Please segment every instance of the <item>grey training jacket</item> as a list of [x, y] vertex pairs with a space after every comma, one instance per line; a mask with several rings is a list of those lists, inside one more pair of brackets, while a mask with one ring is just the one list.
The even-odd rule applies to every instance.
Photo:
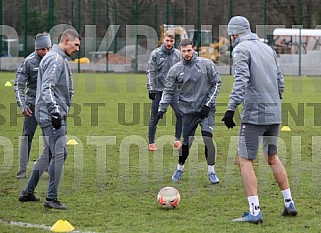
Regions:
[[36, 104], [36, 118], [38, 122], [41, 127], [45, 127], [51, 125], [51, 113], [58, 112], [65, 119], [68, 113], [70, 107], [74, 92], [73, 82], [72, 75], [68, 62], [66, 53], [59, 46], [55, 44], [52, 48], [41, 61], [39, 67], [37, 87]]
[[163, 45], [162, 45], [158, 48], [157, 48], [151, 52], [150, 57], [148, 62], [148, 66], [146, 72], [147, 78], [146, 85], [147, 83], [147, 88], [149, 91], [156, 92], [161, 92], [164, 90], [165, 84], [165, 78], [170, 68], [176, 63], [180, 60], [181, 54], [180, 56], [180, 51], [174, 48], [170, 49], [165, 49], [167, 48]]
[[238, 45], [233, 49], [234, 79], [233, 89], [230, 95], [230, 99], [228, 109], [235, 111], [238, 105], [242, 103], [243, 107], [241, 115], [241, 122], [259, 125], [264, 125], [281, 124], [281, 101], [284, 88], [284, 79], [277, 62], [277, 56], [275, 52], [272, 48], [260, 41], [256, 34], [250, 33], [239, 37]]
[[[16, 77], [14, 85], [14, 87], [16, 98], [17, 104], [20, 108], [22, 112], [26, 111], [27, 107], [31, 105], [35, 105], [36, 97], [37, 80], [38, 70], [39, 64], [41, 60], [41, 58], [37, 53], [35, 50], [34, 52], [24, 59], [24, 60], [21, 64], [16, 73]], [[26, 89], [26, 94], [25, 92]]]
[[159, 107], [159, 111], [167, 112], [166, 111], [174, 93], [178, 93], [179, 97], [179, 110], [184, 114], [190, 114], [199, 113], [204, 105], [208, 106], [215, 112], [216, 99], [221, 87], [221, 80], [215, 64], [210, 60], [205, 58], [199, 57], [195, 53], [190, 61], [182, 60], [174, 65], [169, 71], [166, 80], [165, 87]]

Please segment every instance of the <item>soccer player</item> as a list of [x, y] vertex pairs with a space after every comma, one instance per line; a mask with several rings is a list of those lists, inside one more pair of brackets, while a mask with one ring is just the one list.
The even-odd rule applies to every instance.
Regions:
[[239, 133], [238, 152], [238, 162], [243, 185], [248, 199], [249, 207], [249, 212], [247, 212], [240, 218], [232, 220], [235, 222], [243, 222], [260, 223], [264, 221], [260, 209], [259, 200], [257, 192], [257, 179], [253, 167], [253, 162], [256, 158], [260, 141], [263, 137], [263, 150], [267, 161], [270, 166], [276, 181], [282, 193], [284, 201], [284, 207], [283, 216], [296, 216], [297, 212], [292, 197], [286, 172], [284, 167], [277, 154], [277, 144], [279, 128], [281, 121], [281, 103], [284, 87], [284, 79], [277, 62], [277, 55], [269, 46], [261, 42], [256, 34], [251, 32], [249, 21], [245, 18], [241, 16], [235, 16], [228, 22], [228, 35], [230, 35], [234, 47], [233, 52], [234, 78], [233, 89], [231, 93], [228, 108], [222, 120], [228, 128], [233, 128], [235, 124], [233, 119], [235, 111], [238, 105], [242, 103], [243, 107], [241, 115], [241, 125]]
[[[172, 30], [167, 30], [164, 34], [163, 44], [151, 52], [146, 73], [147, 75], [147, 88], [149, 92], [149, 99], [152, 100], [151, 115], [149, 123], [149, 133], [148, 131], [149, 148], [147, 148], [151, 151], [157, 151], [157, 148], [155, 144], [155, 137], [157, 125], [155, 123], [157, 116], [159, 104], [164, 88], [165, 82], [165, 78], [167, 74], [169, 69], [176, 63], [180, 60], [180, 55], [179, 50], [174, 48], [175, 38], [175, 34]], [[181, 144], [180, 139], [182, 131], [182, 116], [178, 108], [178, 97], [176, 93], [172, 99], [170, 104], [175, 113], [176, 117], [175, 136], [174, 147], [179, 150], [181, 148]]]
[[36, 103], [36, 118], [42, 130], [44, 140], [45, 148], [49, 147], [52, 155], [50, 159], [48, 151], [44, 151], [33, 167], [31, 175], [19, 198], [21, 202], [41, 200], [35, 196], [34, 192], [39, 180], [45, 169], [49, 165], [48, 170], [49, 178], [48, 191], [44, 207], [65, 210], [68, 208], [58, 200], [58, 189], [65, 159], [67, 155], [66, 144], [66, 119], [72, 100], [74, 91], [72, 75], [67, 58], [71, 56], [79, 50], [80, 42], [81, 39], [76, 30], [68, 29], [61, 35], [59, 45], [54, 45], [52, 49], [44, 58], [41, 62], [39, 68], [37, 84]]
[[[35, 42], [35, 51], [28, 56], [24, 60], [18, 69], [16, 75], [16, 79], [14, 84], [14, 88], [16, 96], [17, 103], [20, 108], [22, 113], [24, 117], [23, 130], [22, 136], [20, 144], [20, 169], [16, 176], [19, 179], [27, 177], [27, 166], [30, 154], [31, 147], [33, 138], [38, 124], [37, 123], [34, 112], [35, 112], [36, 89], [37, 85], [37, 80], [38, 70], [39, 64], [41, 60], [51, 48], [51, 40], [49, 34], [45, 33], [36, 35], [34, 42]], [[26, 88], [27, 90], [25, 94]]]
[[178, 161], [177, 168], [172, 177], [173, 182], [178, 182], [182, 179], [182, 175], [184, 170], [184, 165], [189, 154], [189, 149], [192, 145], [193, 137], [199, 124], [201, 128], [201, 132], [205, 145], [205, 155], [208, 167], [208, 178], [212, 184], [220, 183], [214, 169], [215, 159], [215, 147], [212, 139], [214, 126], [214, 117], [216, 101], [221, 85], [221, 80], [215, 64], [211, 60], [197, 56], [192, 43], [189, 39], [183, 39], [180, 43], [180, 52], [182, 57], [181, 61], [175, 64], [169, 71], [165, 81], [165, 88], [159, 106], [156, 124], [163, 116], [172, 100], [173, 96], [178, 92], [179, 108], [183, 115], [183, 143]]

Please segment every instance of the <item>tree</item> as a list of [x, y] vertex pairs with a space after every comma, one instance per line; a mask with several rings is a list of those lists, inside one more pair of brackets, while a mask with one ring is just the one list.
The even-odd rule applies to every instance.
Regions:
[[[293, 25], [299, 25], [300, 23], [299, 11], [303, 12], [302, 13], [302, 23], [304, 28], [313, 28], [315, 24], [314, 13], [319, 9], [321, 1], [319, 0], [305, 0], [303, 5], [299, 6], [299, 1], [297, 0], [289, 0], [285, 1], [277, 0], [273, 0], [272, 2], [271, 0], [272, 8], [277, 14], [279, 18], [280, 16], [283, 20], [283, 22], [286, 26], [290, 27]], [[302, 7], [302, 9], [299, 8]]]
[[42, 16], [40, 13], [39, 15], [39, 11], [33, 8], [32, 9], [28, 9], [28, 18], [27, 22], [28, 28], [28, 35], [34, 36], [37, 34], [48, 30], [48, 11], [44, 12], [42, 12]]

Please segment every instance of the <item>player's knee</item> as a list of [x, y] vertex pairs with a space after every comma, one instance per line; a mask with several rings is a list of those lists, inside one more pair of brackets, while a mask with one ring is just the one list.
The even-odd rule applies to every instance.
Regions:
[[277, 155], [275, 154], [273, 155], [268, 155], [267, 158], [268, 165], [272, 166], [278, 163], [279, 160]]
[[239, 167], [241, 168], [251, 166], [253, 165], [253, 160], [249, 159], [239, 156], [238, 155], [237, 162]]
[[238, 157], [237, 159], [237, 163], [239, 167], [241, 167], [243, 160], [243, 158], [242, 157]]

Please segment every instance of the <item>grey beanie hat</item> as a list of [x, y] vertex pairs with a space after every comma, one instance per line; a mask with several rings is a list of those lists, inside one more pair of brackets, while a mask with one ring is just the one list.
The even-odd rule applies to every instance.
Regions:
[[235, 17], [231, 18], [228, 24], [228, 30], [227, 28], [228, 34], [229, 35], [239, 35], [251, 33], [250, 25], [248, 20], [245, 17], [241, 16], [233, 16]]
[[51, 40], [49, 34], [38, 34], [35, 38], [35, 49], [51, 48], [52, 47]]

